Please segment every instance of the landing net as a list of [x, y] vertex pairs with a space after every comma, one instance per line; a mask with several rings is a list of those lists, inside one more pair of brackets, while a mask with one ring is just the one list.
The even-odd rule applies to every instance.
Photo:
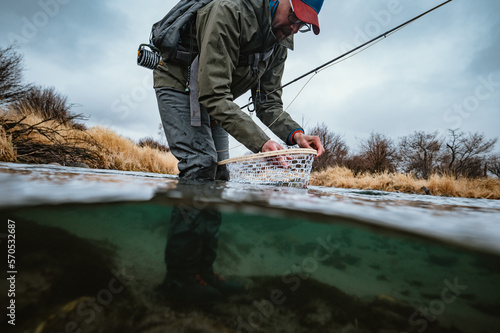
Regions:
[[[231, 181], [243, 183], [260, 184], [282, 186], [301, 188], [306, 188], [308, 184], [311, 169], [314, 158], [317, 153], [315, 149], [288, 149], [284, 150], [254, 154], [238, 157], [225, 160], [218, 163], [220, 165], [227, 165], [230, 173]], [[281, 165], [282, 160], [288, 164], [287, 168]]]

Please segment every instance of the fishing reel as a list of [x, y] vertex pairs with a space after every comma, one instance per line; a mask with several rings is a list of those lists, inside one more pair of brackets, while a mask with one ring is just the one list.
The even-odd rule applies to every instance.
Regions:
[[161, 55], [161, 51], [157, 48], [151, 44], [140, 44], [138, 51], [137, 64], [143, 67], [154, 70], [160, 63]]

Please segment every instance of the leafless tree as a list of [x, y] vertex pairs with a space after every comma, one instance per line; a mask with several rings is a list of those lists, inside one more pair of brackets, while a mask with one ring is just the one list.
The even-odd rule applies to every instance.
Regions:
[[361, 141], [360, 146], [360, 156], [365, 160], [367, 171], [374, 173], [387, 171], [392, 172], [396, 170], [397, 152], [392, 141], [384, 135], [379, 133], [373, 133], [373, 131], [368, 139]]
[[476, 133], [470, 133], [458, 132], [458, 129], [450, 129], [448, 142], [446, 144], [446, 150], [441, 157], [443, 165], [443, 171], [452, 173], [457, 177], [462, 176], [472, 178], [480, 177], [485, 174], [484, 169], [485, 162], [488, 156], [487, 155], [494, 147], [497, 141], [497, 138], [486, 140], [484, 134]]
[[348, 148], [342, 136], [331, 131], [329, 131], [327, 125], [324, 123], [319, 124], [309, 131], [310, 135], [315, 135], [319, 137], [325, 149], [325, 153], [321, 156], [315, 159], [313, 165], [312, 169], [315, 171], [325, 169], [331, 166], [344, 165], [345, 160], [348, 153]]
[[487, 163], [487, 170], [497, 177], [500, 178], [500, 154], [495, 154], [497, 155], [492, 155], [488, 158]]
[[401, 138], [399, 144], [398, 153], [402, 163], [402, 169], [406, 172], [410, 172], [421, 178], [427, 179], [434, 172], [437, 167], [438, 159], [442, 144], [442, 143], [438, 136], [438, 132], [428, 133], [421, 131], [416, 131], [412, 134]]
[[9, 104], [23, 96], [29, 86], [22, 83], [23, 64], [22, 66], [23, 56], [17, 53], [14, 46], [10, 46], [6, 48], [0, 48], [0, 106], [8, 105]]

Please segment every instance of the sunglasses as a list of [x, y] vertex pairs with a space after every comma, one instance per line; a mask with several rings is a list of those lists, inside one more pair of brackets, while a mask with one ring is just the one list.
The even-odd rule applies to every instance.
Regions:
[[293, 24], [299, 24], [299, 32], [304, 33], [311, 31], [311, 24], [305, 22], [300, 20], [296, 15], [293, 9], [293, 5], [291, 0], [290, 1], [291, 11], [288, 17], [289, 22]]

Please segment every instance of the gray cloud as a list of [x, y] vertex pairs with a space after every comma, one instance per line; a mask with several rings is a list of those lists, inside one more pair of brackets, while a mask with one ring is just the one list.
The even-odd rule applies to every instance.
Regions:
[[[482, 80], [500, 82], [500, 66], [498, 58], [500, 41], [500, 24], [495, 16], [500, 10], [500, 3], [496, 0], [454, 1], [391, 36], [353, 58], [317, 75], [292, 105], [289, 111], [300, 123], [304, 119], [310, 128], [318, 122], [325, 122], [331, 129], [344, 134], [349, 145], [356, 146], [356, 138], [366, 137], [372, 130], [394, 137], [409, 134], [415, 130], [442, 131], [459, 124], [464, 130], [485, 132], [488, 137], [496, 137], [500, 116], [500, 87], [491, 84], [486, 88]], [[176, 2], [160, 0], [140, 2], [128, 0], [95, 1], [57, 0], [26, 1], [5, 1], [0, 4], [0, 46], [6, 47], [14, 33], [29, 40], [20, 44], [27, 70], [26, 76], [29, 81], [54, 87], [68, 96], [71, 102], [82, 105], [74, 110], [91, 116], [90, 125], [105, 124], [122, 134], [135, 139], [156, 133], [159, 119], [150, 71], [136, 66], [135, 59], [138, 44], [148, 41], [151, 25], [162, 17]], [[295, 49], [289, 56], [284, 83], [321, 64], [436, 5], [442, 1], [390, 0], [351, 0], [347, 1], [326, 1], [320, 15], [321, 35], [297, 35]], [[306, 80], [291, 86], [284, 91], [285, 106], [292, 101]], [[29, 32], [30, 21], [37, 30]], [[247, 97], [238, 102], [246, 102]]]

